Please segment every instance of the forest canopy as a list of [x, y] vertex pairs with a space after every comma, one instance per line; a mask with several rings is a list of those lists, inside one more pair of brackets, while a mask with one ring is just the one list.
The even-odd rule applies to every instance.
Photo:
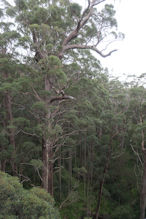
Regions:
[[[114, 6], [109, 4], [107, 0], [87, 0], [87, 6], [84, 10], [80, 5], [69, 0], [15, 0], [13, 4], [9, 1], [3, 0], [0, 9], [0, 171], [0, 193], [1, 205], [0, 218], [43, 218], [55, 219], [59, 218], [68, 219], [80, 218], [89, 219], [132, 219], [145, 219], [146, 197], [146, 156], [145, 143], [146, 91], [143, 84], [145, 73], [129, 82], [122, 82], [115, 78], [111, 78], [108, 70], [102, 67], [99, 59], [108, 57], [117, 51], [108, 49], [108, 44], [125, 36], [117, 30]], [[58, 211], [54, 206], [54, 197]]]

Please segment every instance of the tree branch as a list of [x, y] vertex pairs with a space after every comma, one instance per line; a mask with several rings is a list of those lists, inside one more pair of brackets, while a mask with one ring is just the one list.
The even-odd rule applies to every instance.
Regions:
[[[64, 40], [62, 45], [62, 49], [59, 53], [58, 56], [60, 58], [62, 58], [64, 52], [65, 52], [64, 48], [67, 44], [68, 46], [68, 43], [77, 37], [81, 28], [85, 25], [91, 16], [92, 14], [92, 10], [94, 6], [92, 3], [92, 6], [90, 0], [88, 0], [88, 4], [87, 8], [83, 11], [81, 18], [78, 22], [76, 27], [75, 28]], [[88, 13], [86, 16], [87, 11]]]
[[132, 144], [130, 144], [132, 150], [136, 156], [137, 156], [139, 161], [140, 161], [141, 166], [143, 167], [143, 163], [138, 152], [135, 150]]
[[94, 51], [99, 54], [99, 55], [103, 57], [107, 57], [111, 55], [112, 53], [118, 51], [116, 49], [109, 52], [110, 53], [104, 54], [94, 46], [90, 45], [82, 45], [78, 44], [80, 45], [76, 44], [71, 44], [73, 45], [68, 45], [64, 47], [63, 53], [68, 50], [73, 49], [89, 49]]
[[[144, 145], [144, 132], [142, 127], [141, 134], [141, 139], [142, 137], [141, 143], [142, 151], [146, 151], [146, 149]], [[143, 124], [143, 119], [141, 113], [140, 115], [140, 122], [142, 126]]]
[[81, 17], [78, 22], [77, 25], [71, 33], [65, 38], [63, 42], [61, 51], [59, 52], [58, 57], [61, 59], [66, 51], [72, 49], [89, 49], [94, 51], [100, 55], [100, 56], [105, 57], [109, 56], [114, 52], [118, 50], [113, 50], [106, 54], [103, 54], [102, 51], [99, 50], [95, 47], [98, 45], [86, 45], [70, 44], [72, 45], [68, 44], [79, 35], [79, 32], [85, 25], [89, 20], [92, 15], [92, 14], [94, 7], [102, 3], [107, 0], [88, 0], [88, 5], [83, 12]]
[[91, 6], [92, 4], [92, 8], [93, 7], [107, 0], [93, 0]]
[[34, 88], [35, 87], [31, 86], [34, 93], [34, 95], [38, 101], [44, 102], [43, 101], [40, 96], [39, 96], [37, 92]]
[[66, 99], [75, 100], [75, 98], [71, 96], [67, 95], [63, 95], [65, 96], [60, 96], [52, 97], [50, 101], [50, 103], [51, 103], [55, 101], [65, 100]]

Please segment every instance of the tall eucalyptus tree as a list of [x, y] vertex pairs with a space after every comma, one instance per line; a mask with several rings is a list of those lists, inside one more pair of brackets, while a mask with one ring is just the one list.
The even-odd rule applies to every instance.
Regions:
[[27, 52], [29, 59], [32, 68], [36, 74], [31, 82], [32, 92], [36, 99], [37, 103], [43, 105], [44, 109], [44, 115], [38, 120], [42, 126], [41, 136], [42, 140], [42, 160], [43, 164], [42, 179], [43, 188], [53, 195], [53, 166], [58, 137], [52, 133], [57, 132], [58, 126], [55, 126], [54, 117], [60, 109], [60, 105], [63, 101], [68, 100], [73, 101], [75, 98], [66, 93], [66, 89], [68, 85], [68, 79], [71, 75], [65, 73], [65, 66], [73, 60], [74, 52], [78, 51], [80, 57], [85, 55], [79, 51], [84, 50], [89, 50], [93, 51], [102, 57], [110, 56], [115, 50], [104, 52], [107, 47], [106, 43], [108, 38], [110, 41], [121, 36], [116, 32], [117, 24], [115, 17], [114, 19], [115, 12], [112, 5], [106, 5], [103, 7], [99, 7], [104, 3], [109, 3], [105, 0], [88, 0], [86, 8], [82, 10], [81, 6], [68, 0], [53, 1], [45, 0], [15, 0], [13, 5], [4, 0], [6, 14], [14, 19], [16, 24], [15, 27], [21, 36], [21, 48], [23, 48], [22, 52], [18, 51], [19, 53], [23, 54]]

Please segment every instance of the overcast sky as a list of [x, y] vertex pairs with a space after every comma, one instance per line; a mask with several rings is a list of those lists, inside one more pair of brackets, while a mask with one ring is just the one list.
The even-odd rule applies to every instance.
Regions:
[[[117, 48], [119, 50], [115, 53], [111, 56], [106, 58], [100, 58], [100, 60], [103, 65], [108, 67], [109, 71], [113, 73], [116, 76], [120, 76], [125, 73], [126, 75], [131, 74], [135, 74], [139, 75], [146, 72], [146, 0], [107, 0], [106, 3], [110, 3], [112, 2], [115, 6], [116, 12], [116, 16], [118, 23], [118, 29], [119, 31], [124, 33], [125, 35], [125, 39], [119, 43], [115, 43], [113, 48]], [[75, 1], [83, 5], [84, 7], [87, 2], [87, 0], [77, 0]]]

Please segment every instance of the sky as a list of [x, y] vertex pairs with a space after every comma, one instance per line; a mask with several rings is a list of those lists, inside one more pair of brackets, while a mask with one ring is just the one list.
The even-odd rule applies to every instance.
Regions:
[[[118, 49], [118, 51], [114, 53], [109, 57], [105, 58], [102, 58], [98, 57], [104, 67], [108, 67], [110, 73], [118, 77], [124, 77], [124, 75], [131, 75], [135, 74], [138, 76], [146, 72], [146, 0], [107, 0], [106, 3], [111, 3], [115, 6], [116, 12], [116, 17], [118, 24], [118, 30], [119, 32], [123, 32], [125, 35], [125, 39], [121, 41], [114, 43], [113, 46], [114, 49]], [[86, 6], [87, 0], [75, 0], [80, 4], [82, 4], [82, 6]]]

